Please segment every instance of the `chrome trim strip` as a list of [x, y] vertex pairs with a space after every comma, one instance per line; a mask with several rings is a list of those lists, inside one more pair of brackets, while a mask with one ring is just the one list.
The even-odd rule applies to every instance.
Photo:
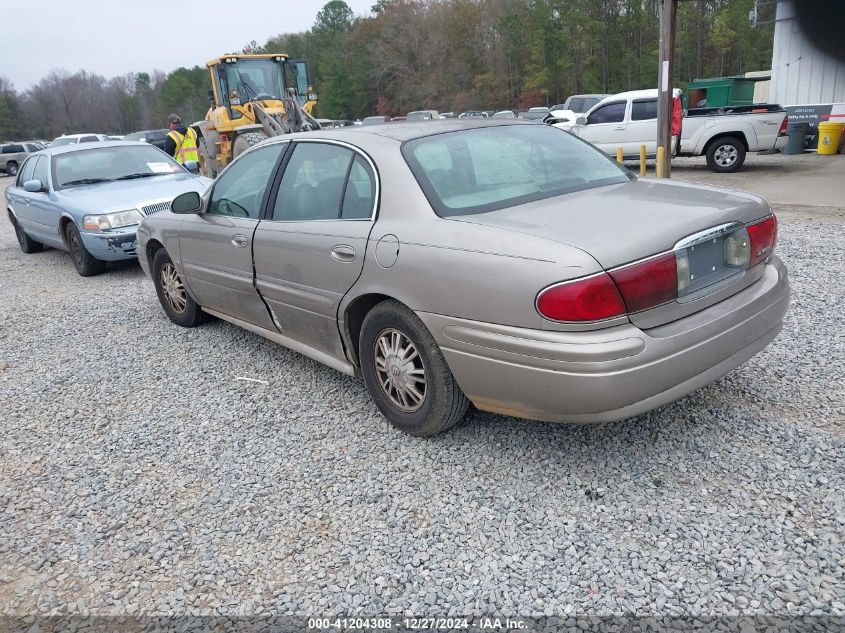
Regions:
[[704, 242], [724, 236], [746, 226], [739, 222], [730, 222], [703, 230], [682, 239], [675, 244], [672, 249], [674, 251], [680, 250]]

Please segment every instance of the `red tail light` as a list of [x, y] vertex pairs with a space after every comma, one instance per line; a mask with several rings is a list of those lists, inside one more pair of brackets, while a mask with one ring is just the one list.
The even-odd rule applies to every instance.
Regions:
[[636, 312], [662, 304], [677, 298], [678, 294], [678, 281], [676, 257], [674, 251], [610, 271], [610, 275], [618, 287], [624, 299], [628, 312]]
[[551, 286], [540, 292], [536, 301], [536, 308], [541, 315], [549, 319], [559, 321], [597, 321], [625, 314], [625, 304], [615, 284], [608, 274], [602, 272], [591, 276]]
[[747, 226], [751, 249], [749, 268], [766, 259], [773, 251], [775, 246], [777, 234], [777, 221], [775, 216], [772, 215], [754, 224]]
[[788, 118], [786, 115], [783, 120], [779, 129], [779, 135], [783, 135], [787, 133], [788, 125]]

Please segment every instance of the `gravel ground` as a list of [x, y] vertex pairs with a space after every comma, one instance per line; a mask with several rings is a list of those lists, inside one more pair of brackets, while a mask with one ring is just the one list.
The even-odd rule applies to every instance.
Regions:
[[168, 322], [138, 264], [115, 266], [99, 278], [80, 278], [63, 252], [21, 255], [6, 217], [0, 219], [0, 614], [73, 613], [110, 614], [492, 614], [510, 615], [631, 614], [687, 615], [770, 614], [845, 615], [845, 379], [843, 253], [845, 213], [783, 208], [778, 250], [791, 272], [794, 297], [783, 334], [769, 348], [722, 380], [676, 403], [626, 422], [593, 426], [552, 425], [472, 412], [464, 424], [440, 438], [414, 439], [389, 428], [369, 399], [363, 384], [222, 321], [187, 331]]

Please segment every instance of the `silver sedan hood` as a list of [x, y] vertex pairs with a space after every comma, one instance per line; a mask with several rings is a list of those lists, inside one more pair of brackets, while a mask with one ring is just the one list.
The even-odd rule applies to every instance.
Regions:
[[768, 205], [760, 196], [704, 185], [647, 179], [639, 179], [631, 182], [582, 191], [492, 212], [451, 218], [458, 221], [474, 223], [545, 238], [587, 251], [606, 269], [611, 268], [671, 249], [682, 238], [708, 228], [733, 221], [747, 223], [771, 213]]

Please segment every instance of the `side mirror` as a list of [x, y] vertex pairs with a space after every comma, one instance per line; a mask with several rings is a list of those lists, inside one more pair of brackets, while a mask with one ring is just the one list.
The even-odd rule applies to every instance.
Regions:
[[587, 118], [584, 116], [580, 116], [576, 118], [576, 124], [579, 125], [586, 125], [587, 123]]
[[195, 190], [178, 195], [173, 201], [171, 205], [171, 212], [177, 214], [185, 214], [196, 213], [201, 207], [201, 199], [199, 194]]
[[44, 191], [44, 187], [41, 181], [37, 179], [24, 181], [23, 186], [25, 191], [34, 193]]
[[192, 173], [199, 173], [199, 162], [192, 160], [187, 160], [184, 164], [185, 169]]

